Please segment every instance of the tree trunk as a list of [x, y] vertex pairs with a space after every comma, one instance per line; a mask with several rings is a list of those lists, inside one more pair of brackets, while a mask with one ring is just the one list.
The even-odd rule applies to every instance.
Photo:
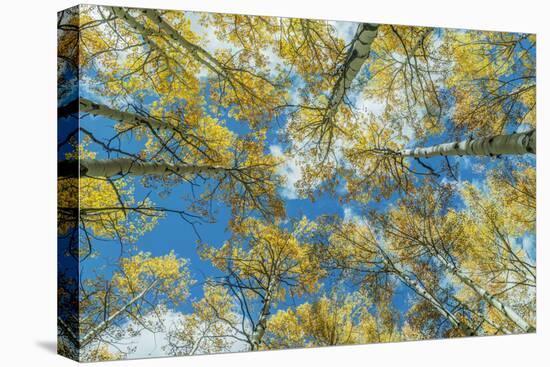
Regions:
[[524, 154], [529, 153], [536, 154], [536, 130], [532, 130], [528, 132], [516, 133], [505, 135], [496, 135], [491, 137], [472, 139], [440, 144], [428, 147], [423, 147], [401, 150], [398, 154], [402, 156], [420, 158], [427, 158], [437, 156], [494, 156], [510, 154]]
[[339, 106], [343, 100], [347, 91], [363, 65], [369, 56], [372, 43], [377, 35], [378, 25], [376, 24], [365, 23], [359, 25], [355, 36], [345, 62], [342, 66], [340, 75], [332, 91], [327, 107], [328, 109], [324, 119], [326, 123], [330, 124], [337, 112]]
[[151, 128], [159, 130], [162, 129], [171, 130], [182, 134], [177, 128], [161, 120], [153, 118], [138, 115], [134, 113], [120, 111], [102, 104], [96, 103], [80, 97], [80, 111], [89, 113], [93, 115], [100, 115], [115, 121], [122, 121], [134, 126], [147, 126]]
[[402, 282], [410, 288], [416, 293], [420, 296], [425, 299], [444, 317], [449, 320], [452, 325], [461, 329], [467, 336], [472, 336], [476, 333], [467, 325], [459, 319], [451, 312], [445, 308], [445, 306], [421, 285], [417, 281], [410, 277], [404, 272], [400, 270], [394, 268], [394, 273], [399, 277]]
[[[66, 337], [70, 343], [70, 348], [76, 352], [79, 348], [80, 343], [79, 340], [78, 336], [74, 333], [70, 326], [65, 323], [62, 318], [58, 317], [57, 321], [58, 327], [58, 328], [62, 330], [62, 335]], [[76, 359], [78, 359], [78, 355], [75, 355]], [[76, 332], [78, 333], [78, 328], [76, 328]]]
[[224, 65], [219, 62], [216, 58], [203, 48], [190, 42], [186, 39], [170, 25], [162, 19], [161, 15], [156, 11], [152, 9], [142, 9], [143, 14], [149, 18], [152, 22], [162, 30], [174, 41], [182, 47], [189, 51], [192, 57], [199, 62], [224, 79], [231, 79], [226, 73]]
[[[189, 174], [203, 174], [211, 177], [218, 174], [230, 171], [230, 169], [213, 166], [192, 165], [163, 163], [159, 162], [143, 162], [128, 158], [115, 158], [117, 159], [99, 160], [92, 160], [84, 159], [79, 161], [73, 160], [60, 161], [58, 164], [58, 175], [61, 177], [75, 177], [74, 175], [79, 172], [80, 176], [97, 177], [110, 177], [120, 175], [140, 176], [147, 175], [161, 175], [174, 174], [182, 176]], [[79, 170], [74, 170], [75, 166], [79, 166]]]
[[149, 37], [151, 32], [147, 31], [145, 27], [141, 24], [133, 17], [128, 14], [123, 8], [117, 7], [111, 7], [112, 11], [118, 18], [123, 19], [126, 23], [143, 37], [144, 41], [148, 44], [151, 49], [154, 49], [161, 53], [162, 53], [166, 56], [164, 50], [160, 47]]
[[495, 322], [491, 320], [485, 316], [474, 310], [468, 305], [461, 300], [454, 296], [453, 295], [453, 299], [463, 307], [471, 313], [480, 318], [486, 323], [497, 330], [497, 332], [501, 332], [505, 334], [511, 334], [513, 333], [506, 328]]
[[80, 348], [84, 347], [95, 339], [99, 333], [100, 333], [110, 326], [113, 321], [130, 307], [145, 296], [148, 292], [158, 284], [158, 280], [156, 280], [153, 282], [141, 292], [133, 298], [121, 308], [106, 319], [100, 323], [86, 334], [80, 341]]
[[458, 277], [462, 282], [473, 290], [477, 294], [490, 304], [501, 312], [511, 321], [519, 327], [525, 332], [534, 332], [536, 329], [527, 322], [511, 308], [496, 298], [482, 287], [473, 281], [459, 269], [442, 256], [436, 253], [433, 255], [445, 266], [448, 271]]
[[427, 290], [417, 281], [408, 275], [402, 270], [396, 266], [382, 247], [377, 246], [379, 251], [383, 258], [384, 262], [401, 281], [421, 297], [426, 300], [444, 317], [455, 327], [459, 327], [465, 335], [470, 336], [476, 335], [474, 331], [465, 323], [456, 317], [451, 311], [447, 310], [445, 306]]
[[[89, 113], [95, 116], [100, 115], [115, 121], [122, 121], [132, 126], [139, 127], [147, 127], [153, 130], [165, 130], [173, 132], [187, 144], [196, 151], [208, 158], [211, 158], [209, 153], [207, 153], [202, 150], [200, 138], [195, 135], [193, 131], [189, 130], [186, 130], [186, 126], [175, 126], [163, 120], [151, 117], [142, 116], [135, 113], [121, 111], [102, 104], [96, 103], [86, 99], [82, 98], [80, 100], [80, 111]], [[153, 134], [162, 142], [160, 143], [165, 144], [159, 135]], [[170, 152], [174, 154], [171, 150]]]
[[273, 280], [270, 280], [267, 288], [262, 307], [257, 323], [253, 331], [251, 338], [251, 350], [258, 350], [265, 332], [270, 311], [273, 294], [275, 289], [275, 285]]

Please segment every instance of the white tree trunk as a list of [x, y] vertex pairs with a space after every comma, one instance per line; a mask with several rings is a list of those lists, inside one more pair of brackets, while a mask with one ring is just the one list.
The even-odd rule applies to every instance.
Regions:
[[[161, 16], [155, 10], [143, 9], [141, 11], [161, 29], [165, 31], [171, 39], [181, 46], [189, 51], [192, 57], [212, 71], [223, 78], [227, 78], [222, 65], [211, 55], [205, 50], [200, 47], [189, 42], [168, 24], [162, 20]], [[125, 10], [119, 7], [112, 7], [114, 14], [125, 21], [131, 27], [142, 36], [150, 47], [164, 54], [164, 50], [151, 40], [151, 36], [155, 33], [147, 29]]]
[[148, 126], [151, 128], [159, 130], [164, 129], [180, 132], [177, 128], [161, 120], [138, 115], [134, 113], [120, 111], [112, 108], [105, 105], [93, 102], [84, 98], [80, 98], [79, 104], [80, 106], [80, 111], [89, 113], [93, 115], [100, 115], [108, 118], [114, 121], [122, 121], [134, 126]]
[[471, 313], [480, 318], [486, 323], [497, 330], [505, 334], [512, 334], [511, 331], [483, 315], [469, 307], [466, 303], [454, 296], [452, 298]]
[[80, 175], [94, 177], [110, 177], [118, 175], [143, 176], [144, 175], [163, 175], [174, 174], [182, 176], [190, 174], [202, 174], [211, 177], [231, 170], [229, 169], [213, 166], [174, 164], [155, 162], [141, 162], [128, 158], [115, 158], [117, 159], [99, 160], [94, 160], [84, 159], [79, 161], [80, 167]]
[[142, 9], [143, 14], [149, 18], [152, 22], [162, 30], [175, 42], [185, 49], [188, 50], [192, 57], [218, 75], [223, 78], [230, 78], [225, 71], [225, 67], [216, 58], [203, 48], [190, 42], [186, 39], [169, 24], [163, 20], [160, 14], [156, 10], [150, 9]]
[[167, 58], [166, 51], [150, 38], [151, 32], [146, 30], [146, 28], [133, 17], [129, 15], [127, 11], [120, 7], [111, 7], [112, 11], [118, 18], [122, 19], [132, 28], [143, 37], [144, 41], [148, 44], [151, 49], [154, 49], [161, 53]]
[[342, 66], [341, 73], [332, 90], [328, 105], [328, 109], [324, 119], [326, 123], [331, 123], [338, 110], [339, 106], [343, 100], [347, 91], [363, 65], [369, 56], [372, 43], [377, 35], [378, 28], [377, 24], [364, 23], [359, 25], [351, 47], [348, 53], [346, 61]]
[[377, 247], [384, 260], [384, 262], [403, 283], [421, 297], [426, 300], [444, 317], [455, 327], [457, 327], [463, 331], [465, 335], [472, 336], [476, 334], [468, 325], [458, 318], [450, 311], [435, 297], [417, 281], [408, 275], [393, 262], [383, 248], [377, 245]]
[[130, 307], [141, 299], [153, 288], [160, 282], [156, 280], [153, 282], [141, 292], [134, 297], [121, 308], [88, 332], [80, 341], [80, 348], [84, 347], [91, 342], [103, 331], [110, 326], [113, 321], [123, 313]]
[[519, 315], [510, 307], [496, 298], [495, 296], [490, 293], [473, 281], [464, 273], [458, 268], [438, 253], [433, 254], [446, 268], [450, 273], [456, 276], [466, 285], [470, 288], [487, 302], [504, 314], [507, 318], [521, 328], [522, 331], [527, 332], [534, 332], [536, 328], [532, 326]]
[[75, 350], [77, 350], [80, 342], [78, 337], [68, 325], [67, 325], [59, 316], [57, 320], [58, 322], [58, 327], [63, 330], [63, 334], [70, 342], [72, 348], [73, 346]]
[[410, 288], [416, 293], [420, 296], [425, 299], [444, 317], [449, 320], [452, 325], [461, 329], [466, 335], [470, 336], [475, 335], [474, 331], [467, 325], [459, 319], [451, 312], [437, 299], [420, 284], [417, 281], [410, 277], [404, 272], [394, 267], [395, 274], [399, 277], [402, 282]]
[[511, 154], [524, 154], [529, 153], [536, 154], [536, 130], [520, 133], [515, 133], [507, 135], [496, 135], [491, 137], [472, 139], [440, 144], [428, 147], [422, 147], [411, 149], [400, 150], [399, 154], [406, 157], [425, 158], [437, 156], [493, 156]]
[[275, 290], [275, 284], [274, 280], [270, 280], [268, 285], [260, 314], [256, 326], [253, 331], [251, 338], [251, 350], [258, 350], [261, 343], [266, 330], [267, 323], [270, 312], [273, 294]]

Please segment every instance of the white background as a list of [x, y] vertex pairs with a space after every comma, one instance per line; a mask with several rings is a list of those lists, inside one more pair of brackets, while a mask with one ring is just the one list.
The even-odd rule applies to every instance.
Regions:
[[[2, 2], [0, 21], [0, 314], [0, 366], [66, 366], [76, 364], [55, 354], [56, 322], [56, 110], [56, 11], [77, 4], [73, 1], [56, 0], [42, 1], [7, 0]], [[130, 1], [116, 0], [107, 4], [163, 8], [360, 21], [528, 32], [537, 33], [538, 78], [538, 145], [537, 149], [538, 195], [537, 259], [538, 271], [538, 330], [536, 335], [492, 337], [316, 349], [128, 361], [107, 363], [101, 366], [241, 366], [292, 366], [299, 365], [332, 366], [365, 365], [478, 366], [482, 364], [493, 366], [537, 366], [550, 359], [549, 320], [549, 242], [550, 224], [548, 215], [550, 191], [548, 176], [549, 147], [544, 143], [549, 137], [547, 124], [550, 101], [549, 82], [550, 57], [549, 52], [550, 27], [544, 1], [524, 0], [507, 1], [457, 0], [453, 1], [341, 0], [332, 1], [280, 0], [187, 0], [181, 1], [136, 0]]]

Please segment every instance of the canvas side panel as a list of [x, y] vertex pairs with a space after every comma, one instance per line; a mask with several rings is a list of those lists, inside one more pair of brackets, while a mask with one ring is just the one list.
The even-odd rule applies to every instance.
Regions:
[[58, 340], [58, 354], [74, 360], [79, 360], [79, 232], [78, 214], [79, 208], [78, 148], [79, 142], [79, 116], [78, 112], [79, 86], [79, 6], [59, 11], [57, 21], [58, 42], [57, 73], [58, 115], [58, 249], [58, 281], [57, 285], [58, 299], [57, 330]]

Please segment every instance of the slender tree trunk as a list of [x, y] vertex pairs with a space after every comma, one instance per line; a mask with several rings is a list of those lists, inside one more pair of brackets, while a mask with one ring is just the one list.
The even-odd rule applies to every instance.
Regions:
[[[174, 174], [183, 176], [189, 174], [201, 174], [211, 176], [230, 171], [230, 169], [213, 166], [192, 165], [163, 163], [159, 162], [141, 162], [134, 159], [126, 158], [115, 158], [117, 159], [99, 160], [92, 160], [84, 159], [79, 161], [75, 160], [61, 161], [58, 164], [59, 177], [73, 177], [76, 173], [80, 172], [80, 176], [99, 177], [110, 177], [120, 175], [140, 176], [147, 175], [159, 175]], [[74, 169], [75, 166], [79, 166], [79, 170]]]
[[[153, 31], [147, 29], [144, 25], [139, 22], [125, 10], [120, 7], [111, 7], [113, 13], [119, 18], [123, 20], [132, 28], [138, 33], [142, 36], [143, 40], [148, 44], [151, 49], [153, 49], [162, 54], [168, 59], [184, 68], [184, 66], [180, 64], [180, 62], [174, 58], [166, 54], [165, 47], [159, 45], [150, 37], [155, 34]], [[195, 53], [191, 52], [191, 55], [198, 61], [212, 70], [212, 66], [202, 58]], [[186, 44], [197, 47], [186, 40], [184, 39]], [[219, 70], [213, 70], [214, 72], [219, 74]], [[147, 10], [143, 8], [142, 12], [147, 12]], [[174, 35], [170, 35], [172, 39]], [[173, 32], [178, 33], [172, 29]], [[206, 53], [208, 51], [202, 50]], [[211, 59], [213, 57], [210, 55]]]
[[68, 325], [67, 325], [59, 316], [57, 320], [58, 322], [58, 327], [63, 330], [63, 335], [68, 339], [71, 344], [71, 347], [78, 351], [78, 347], [80, 343], [78, 337]]
[[263, 302], [262, 308], [259, 316], [258, 321], [253, 331], [251, 338], [251, 350], [258, 350], [259, 348], [266, 330], [267, 322], [270, 312], [273, 294], [275, 290], [275, 282], [272, 278], [269, 282]]
[[[89, 113], [95, 116], [100, 115], [115, 121], [122, 121], [132, 126], [139, 127], [146, 127], [153, 130], [165, 130], [173, 132], [179, 136], [182, 140], [192, 148], [206, 157], [211, 158], [210, 154], [203, 151], [198, 137], [194, 135], [193, 131], [186, 130], [186, 126], [175, 126], [163, 120], [139, 115], [134, 113], [117, 110], [102, 104], [93, 102], [84, 98], [80, 98], [80, 111]], [[164, 146], [165, 144], [160, 136], [156, 134], [153, 134], [159, 139]]]
[[205, 339], [206, 331], [198, 340], [194, 342], [191, 348], [191, 351], [186, 355], [192, 356], [196, 354], [200, 347], [202, 343], [202, 341]]
[[496, 298], [495, 296], [490, 293], [473, 281], [458, 268], [438, 253], [433, 254], [445, 267], [448, 271], [458, 277], [463, 283], [469, 287], [487, 302], [504, 314], [507, 318], [519, 327], [525, 332], [534, 332], [535, 328], [526, 321], [510, 307]]
[[118, 18], [123, 19], [126, 23], [143, 37], [144, 41], [148, 44], [151, 49], [154, 49], [166, 56], [166, 54], [161, 46], [160, 48], [157, 43], [153, 41], [150, 37], [151, 32], [147, 31], [145, 27], [140, 23], [126, 11], [120, 7], [111, 7], [112, 11]]
[[[244, 92], [249, 94], [255, 98], [259, 98], [252, 89], [248, 87], [245, 83], [232, 75], [232, 70], [228, 69], [226, 65], [218, 60], [215, 56], [203, 48], [191, 42], [184, 37], [168, 23], [162, 19], [162, 17], [157, 11], [150, 9], [142, 9], [141, 12], [172, 40], [176, 44], [187, 50], [192, 58], [215, 74], [220, 78], [228, 82], [233, 89], [242, 88]], [[153, 48], [157, 49], [160, 52], [164, 53], [163, 48], [158, 46], [151, 38], [154, 32], [147, 29], [126, 11], [121, 8], [113, 8], [114, 13], [120, 18], [125, 20], [127, 24], [143, 36], [144, 40]]]
[[474, 310], [468, 305], [453, 295], [453, 299], [463, 307], [469, 312], [482, 319], [483, 321], [497, 330], [497, 332], [499, 331], [505, 334], [512, 334], [512, 332], [506, 328], [495, 322], [485, 316]]
[[458, 318], [451, 312], [437, 299], [429, 292], [418, 282], [409, 276], [404, 272], [398, 269], [394, 268], [394, 273], [399, 277], [402, 282], [410, 288], [416, 293], [420, 296], [425, 299], [444, 317], [454, 326], [462, 330], [467, 336], [472, 336], [476, 334], [471, 328]]
[[369, 56], [372, 43], [377, 35], [378, 28], [377, 24], [364, 23], [359, 25], [355, 36], [345, 62], [342, 66], [340, 75], [333, 88], [327, 107], [327, 112], [324, 119], [326, 123], [331, 123], [338, 110], [339, 106], [343, 100], [347, 91], [363, 65]]
[[[207, 51], [187, 40], [161, 18], [160, 14], [154, 10], [142, 9], [141, 11], [161, 29], [165, 31], [170, 38], [178, 44], [189, 51], [192, 57], [201, 64], [205, 66], [223, 79], [228, 79], [228, 76], [224, 69], [224, 66], [218, 61]], [[158, 44], [151, 39], [152, 31], [148, 30], [124, 9], [119, 7], [112, 7], [114, 14], [125, 21], [128, 25], [141, 35], [150, 47], [166, 55], [162, 47], [159, 47]]]
[[532, 130], [528, 132], [516, 133], [505, 135], [497, 135], [489, 137], [466, 140], [440, 144], [428, 147], [423, 147], [401, 150], [398, 154], [402, 156], [420, 158], [427, 158], [437, 156], [494, 156], [510, 154], [524, 154], [529, 153], [536, 154], [536, 130]]
[[138, 115], [134, 113], [120, 111], [105, 105], [93, 102], [84, 98], [80, 98], [80, 111], [89, 113], [93, 115], [100, 115], [115, 121], [122, 121], [134, 126], [147, 126], [151, 128], [159, 130], [163, 129], [170, 130], [181, 133], [177, 128], [164, 121], [153, 118]]
[[152, 22], [162, 30], [174, 41], [182, 47], [189, 51], [192, 57], [218, 75], [223, 78], [231, 79], [226, 73], [224, 65], [217, 60], [214, 56], [200, 46], [194, 44], [186, 39], [169, 24], [163, 20], [160, 14], [156, 11], [152, 9], [142, 9], [143, 14], [149, 18]]
[[392, 271], [405, 285], [411, 289], [421, 297], [426, 300], [444, 317], [455, 327], [459, 327], [465, 335], [470, 336], [476, 335], [469, 325], [468, 325], [458, 318], [450, 311], [435, 297], [417, 281], [408, 275], [393, 262], [383, 249], [379, 246], [377, 246], [383, 258], [385, 263]]
[[91, 342], [103, 331], [109, 327], [114, 320], [122, 314], [130, 307], [141, 299], [153, 288], [158, 284], [158, 280], [156, 280], [153, 282], [141, 292], [134, 297], [127, 303], [121, 308], [106, 319], [100, 323], [86, 334], [80, 341], [80, 348], [84, 347]]

